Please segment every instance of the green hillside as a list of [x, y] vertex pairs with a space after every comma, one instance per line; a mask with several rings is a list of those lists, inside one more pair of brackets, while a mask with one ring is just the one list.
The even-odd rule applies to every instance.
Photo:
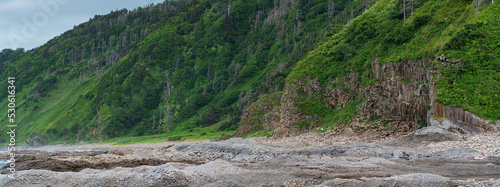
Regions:
[[[332, 37], [326, 39], [324, 43], [308, 55], [306, 59], [300, 62], [287, 79], [288, 82], [302, 79], [307, 74], [312, 77], [318, 77], [323, 83], [327, 80], [347, 75], [351, 69], [364, 75], [372, 71], [370, 65], [373, 60], [378, 59], [380, 64], [392, 62], [399, 63], [410, 60], [416, 60], [443, 55], [449, 59], [460, 60], [461, 64], [456, 66], [445, 66], [436, 60], [433, 65], [435, 70], [442, 74], [437, 79], [438, 92], [436, 100], [444, 104], [462, 107], [482, 117], [495, 120], [500, 118], [500, 48], [500, 24], [499, 19], [500, 7], [498, 3], [481, 6], [479, 15], [476, 17], [476, 6], [470, 1], [446, 1], [418, 0], [419, 4], [413, 13], [404, 20], [401, 1], [391, 0], [381, 0], [374, 6], [345, 27], [342, 31]], [[362, 81], [370, 82], [369, 77], [364, 76]]]
[[[365, 1], [326, 0], [308, 1], [273, 1], [269, 0], [251, 1], [186, 1], [180, 0], [139, 8], [132, 11], [122, 10], [102, 16], [98, 16], [53, 39], [43, 46], [29, 51], [5, 49], [1, 53], [1, 86], [7, 87], [7, 77], [16, 77], [17, 103], [16, 119], [18, 124], [18, 142], [37, 135], [46, 135], [54, 142], [98, 141], [120, 136], [138, 136], [160, 134], [172, 135], [199, 131], [213, 125], [208, 134], [231, 133], [237, 129], [243, 109], [262, 95], [282, 90], [287, 76], [297, 62], [323, 39], [340, 30], [344, 24], [361, 14], [368, 5]], [[1, 93], [2, 107], [7, 105], [7, 93]], [[10, 122], [4, 117], [0, 123], [2, 129]], [[0, 114], [6, 116], [7, 111], [3, 110]]]
[[[131, 10], [122, 10], [94, 18], [56, 37], [41, 47], [29, 51], [4, 49], [0, 54], [0, 87], [8, 87], [7, 77], [16, 77], [18, 138], [19, 143], [30, 137], [44, 135], [53, 143], [97, 142], [114, 138], [144, 136], [163, 139], [180, 139], [184, 136], [214, 138], [237, 130], [244, 112], [249, 108], [255, 111], [263, 111], [250, 106], [261, 97], [284, 91], [285, 99], [299, 109], [294, 114], [311, 116], [310, 120], [294, 122], [302, 129], [350, 123], [367, 99], [366, 93], [351, 93], [358, 96], [341, 108], [329, 107], [324, 97], [326, 88], [350, 91], [342, 82], [331, 84], [333, 80], [355, 74], [362, 90], [370, 89], [382, 81], [372, 75], [372, 62], [376, 61], [381, 65], [391, 63], [410, 63], [424, 59], [431, 59], [428, 67], [421, 67], [434, 71], [435, 80], [436, 102], [465, 109], [483, 118], [494, 120], [500, 119], [500, 4], [482, 3], [476, 16], [476, 6], [471, 0], [418, 0], [414, 1], [392, 0], [260, 0], [254, 1], [230, 0], [178, 0]], [[309, 93], [305, 87], [291, 88], [305, 79], [321, 85], [321, 90]], [[0, 92], [1, 106], [7, 106], [7, 92]], [[0, 120], [0, 131], [6, 131], [7, 117]], [[435, 59], [443, 55], [451, 62], [442, 62]], [[281, 103], [281, 114], [288, 114], [287, 108]], [[384, 122], [385, 116], [368, 120]], [[7, 140], [6, 134], [0, 134], [1, 141]], [[7, 109], [0, 111], [0, 115], [7, 116]], [[402, 84], [410, 84], [407, 80], [401, 79]], [[296, 98], [289, 93], [298, 93]], [[273, 101], [273, 107], [280, 104]], [[311, 127], [310, 121], [316, 121]]]

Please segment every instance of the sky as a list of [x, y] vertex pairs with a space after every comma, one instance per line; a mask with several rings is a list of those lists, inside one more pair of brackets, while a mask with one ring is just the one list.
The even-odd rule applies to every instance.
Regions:
[[29, 50], [38, 47], [42, 45], [51, 39], [73, 28], [74, 26], [87, 21], [95, 15], [104, 15], [109, 13], [113, 10], [120, 10], [124, 8], [131, 10], [138, 7], [143, 7], [151, 3], [158, 4], [165, 0], [0, 0], [0, 50], [8, 48], [13, 49], [22, 48]]

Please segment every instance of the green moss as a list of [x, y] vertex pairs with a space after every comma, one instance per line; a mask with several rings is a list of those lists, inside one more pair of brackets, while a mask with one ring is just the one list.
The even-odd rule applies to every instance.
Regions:
[[310, 122], [303, 120], [302, 120], [298, 122], [293, 125], [297, 125], [298, 126], [300, 130], [309, 130], [311, 126]]
[[357, 112], [358, 105], [361, 103], [361, 99], [356, 99], [358, 100], [351, 101], [345, 106], [343, 108], [336, 110], [331, 110], [330, 113], [320, 120], [320, 124], [323, 124], [323, 128], [325, 129], [333, 127], [338, 125], [345, 124], [349, 123], [352, 119], [352, 118], [356, 116]]
[[267, 131], [257, 131], [253, 133], [245, 134], [247, 135], [242, 136], [243, 138], [258, 137], [272, 137], [274, 134], [274, 130], [269, 130]]

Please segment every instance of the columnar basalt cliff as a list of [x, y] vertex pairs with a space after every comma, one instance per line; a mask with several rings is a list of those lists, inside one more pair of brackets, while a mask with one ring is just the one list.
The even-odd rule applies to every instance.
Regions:
[[365, 91], [367, 100], [361, 105], [358, 116], [364, 118], [368, 119], [373, 116], [378, 119], [381, 117], [388, 117], [395, 121], [409, 121], [416, 122], [420, 120], [427, 120], [429, 116], [428, 110], [433, 97], [432, 72], [428, 69], [430, 59], [425, 59], [418, 61], [409, 61], [401, 63], [391, 63], [380, 65], [376, 59], [372, 63], [372, 70], [373, 76], [379, 80], [366, 88]]
[[[298, 103], [311, 98], [320, 99], [323, 104], [330, 109], [341, 109], [349, 103], [360, 98], [361, 102], [357, 106], [357, 114], [353, 121], [358, 122], [351, 124], [355, 126], [364, 125], [365, 122], [377, 120], [379, 121], [383, 120], [387, 126], [395, 127], [403, 127], [398, 131], [404, 131], [408, 132], [414, 130], [419, 124], [423, 124], [430, 119], [431, 114], [429, 109], [433, 102], [434, 94], [432, 79], [432, 71], [429, 69], [431, 58], [415, 61], [409, 61], [398, 63], [379, 64], [379, 62], [376, 58], [371, 64], [372, 71], [368, 77], [378, 79], [373, 83], [368, 85], [362, 86], [362, 78], [359, 73], [353, 71], [348, 75], [330, 82], [326, 87], [318, 83], [317, 79], [312, 79], [308, 77], [306, 81], [298, 81], [287, 85], [282, 98], [280, 127], [276, 131], [276, 136], [289, 136], [302, 132], [306, 132], [316, 127], [319, 117], [307, 115], [297, 105]], [[296, 124], [301, 121], [305, 121], [311, 124], [308, 129], [301, 128]]]
[[491, 122], [492, 121], [481, 119], [483, 118], [478, 117], [472, 113], [461, 108], [457, 108], [452, 106], [447, 106], [439, 103], [435, 103], [433, 108], [434, 116], [454, 120], [460, 123], [464, 123], [474, 128], [473, 132], [478, 133], [491, 132], [495, 131], [494, 127], [490, 124]]
[[[319, 131], [333, 127], [333, 132], [357, 133], [361, 136], [372, 135], [376, 136], [407, 133], [428, 125], [437, 125], [437, 121], [451, 122], [456, 128], [465, 125], [464, 133], [489, 132], [494, 129], [490, 121], [478, 118], [498, 120], [500, 108], [498, 82], [500, 75], [496, 69], [500, 66], [497, 62], [499, 52], [496, 47], [499, 35], [491, 34], [499, 31], [492, 21], [498, 15], [498, 5], [493, 5], [483, 11], [481, 16], [472, 10], [470, 4], [462, 1], [428, 1], [407, 20], [401, 13], [401, 1], [379, 1], [376, 4], [343, 28], [340, 32], [329, 37], [296, 66], [288, 77], [282, 100], [280, 126], [275, 132], [275, 136], [281, 137], [290, 136], [322, 127]], [[450, 9], [459, 10], [462, 14], [450, 14]], [[450, 106], [444, 108], [436, 101]], [[434, 106], [441, 112], [435, 115]], [[395, 8], [388, 10], [383, 4]], [[454, 8], [444, 8], [445, 4]]]
[[[314, 95], [321, 87], [321, 86], [316, 79], [312, 80], [308, 77], [305, 81], [306, 82], [298, 81], [295, 83], [288, 83], [285, 88], [281, 100], [280, 115], [280, 119], [279, 126], [275, 132], [275, 136], [288, 136], [296, 134], [296, 132], [305, 131], [311, 130], [311, 127], [315, 125], [318, 120], [316, 116], [312, 116], [304, 114], [302, 110], [296, 104], [303, 102], [303, 98], [298, 98], [301, 94], [305, 95], [309, 98], [318, 99], [320, 95]], [[298, 125], [299, 123], [308, 124], [302, 127]]]
[[[420, 126], [427, 126], [433, 116], [440, 118], [447, 118], [459, 122], [469, 132], [475, 133], [482, 132], [491, 132], [495, 130], [490, 123], [463, 109], [444, 105], [434, 102], [435, 94], [435, 86], [432, 65], [433, 58], [427, 58], [416, 61], [408, 61], [397, 63], [380, 64], [377, 58], [371, 62], [371, 73], [367, 76], [378, 80], [368, 85], [362, 86], [362, 79], [359, 73], [353, 71], [348, 75], [330, 82], [327, 86], [323, 86], [315, 79], [309, 77], [305, 80], [287, 84], [282, 99], [280, 125], [276, 131], [275, 136], [280, 137], [290, 136], [309, 131], [323, 124], [318, 124], [319, 116], [309, 115], [298, 106], [307, 99], [321, 100], [324, 105], [330, 109], [341, 109], [350, 102], [360, 99], [361, 101], [357, 106], [357, 115], [348, 123], [342, 124], [343, 126], [359, 132], [375, 128], [379, 130], [383, 129], [398, 133], [410, 133]], [[301, 121], [309, 124], [306, 129], [298, 125]], [[366, 124], [375, 121], [383, 122], [375, 125]]]

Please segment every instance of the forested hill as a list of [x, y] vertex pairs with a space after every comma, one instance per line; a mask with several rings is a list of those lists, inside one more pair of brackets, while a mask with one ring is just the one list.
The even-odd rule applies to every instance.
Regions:
[[[30, 137], [42, 136], [51, 142], [97, 141], [118, 136], [133, 136], [190, 131], [210, 126], [216, 131], [235, 130], [238, 126], [243, 110], [262, 95], [283, 90], [285, 79], [296, 63], [326, 37], [330, 37], [371, 5], [370, 1], [324, 0], [268, 0], [246, 1], [178, 0], [132, 10], [113, 11], [109, 14], [95, 17], [54, 38], [42, 46], [29, 51], [4, 49], [0, 54], [0, 86], [7, 87], [7, 77], [16, 77], [16, 120], [18, 124], [18, 141], [21, 142]], [[0, 92], [1, 106], [7, 106], [7, 92]], [[2, 118], [0, 123], [3, 130], [9, 122], [7, 118]], [[0, 114], [7, 117], [7, 110], [1, 110]], [[0, 135], [2, 141], [6, 140], [5, 133]]]
[[[16, 77], [16, 120], [18, 124], [18, 142], [31, 138], [43, 143], [97, 142], [115, 137], [153, 135], [158, 134], [172, 136], [172, 140], [182, 139], [178, 136], [219, 136], [223, 133], [234, 133], [238, 136], [256, 136], [263, 135], [288, 136], [315, 130], [320, 133], [328, 129], [347, 128], [358, 133], [365, 131], [377, 132], [384, 136], [394, 133], [405, 133], [428, 125], [433, 118], [447, 118], [459, 121], [485, 132], [498, 129], [500, 116], [500, 7], [499, 2], [460, 0], [261, 0], [255, 1], [235, 0], [178, 0], [131, 10], [122, 10], [94, 18], [57, 37], [40, 47], [29, 51], [5, 49], [0, 54], [0, 86], [6, 88], [8, 77]], [[1, 106], [8, 106], [7, 92], [0, 92]], [[0, 120], [0, 131], [10, 123], [6, 117]], [[0, 110], [1, 116], [7, 116], [7, 110]], [[0, 140], [8, 140], [4, 132]]]

